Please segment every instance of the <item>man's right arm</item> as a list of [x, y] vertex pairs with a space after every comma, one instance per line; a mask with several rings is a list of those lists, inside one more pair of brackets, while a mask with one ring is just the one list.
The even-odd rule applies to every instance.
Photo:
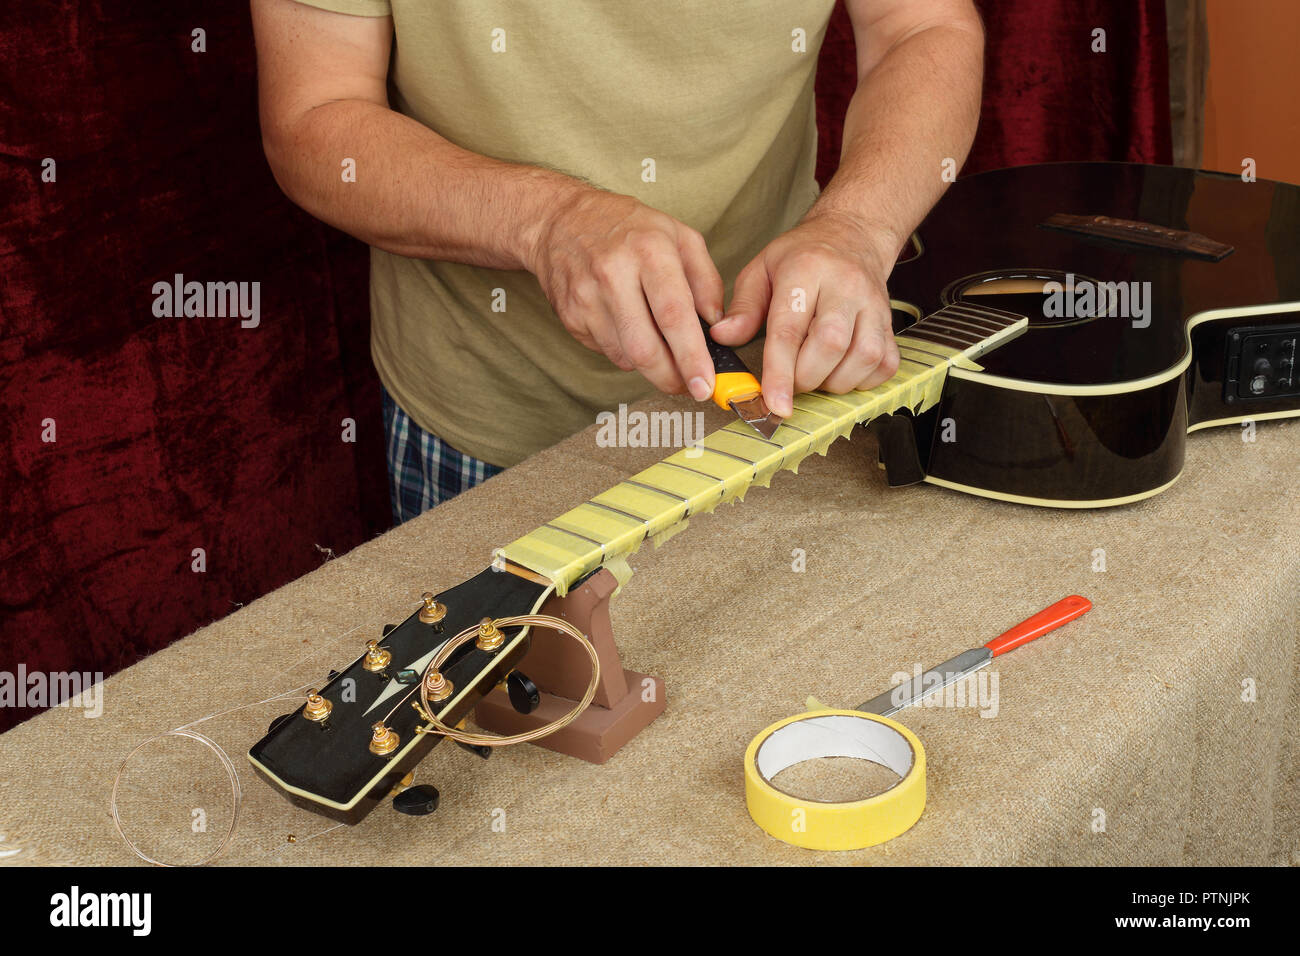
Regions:
[[[627, 370], [636, 369], [664, 392], [690, 391], [698, 399], [712, 391], [713, 371], [695, 313], [720, 318], [723, 288], [700, 233], [630, 197], [601, 191], [555, 171], [491, 159], [458, 147], [422, 124], [388, 108], [387, 76], [393, 31], [392, 18], [351, 16], [324, 11], [289, 0], [251, 0], [259, 73], [259, 101], [264, 149], [275, 178], [288, 197], [316, 217], [378, 248], [408, 257], [436, 259], [500, 269], [526, 269], [536, 275], [564, 325], [576, 339]], [[355, 182], [342, 178], [344, 159], [355, 161]]]

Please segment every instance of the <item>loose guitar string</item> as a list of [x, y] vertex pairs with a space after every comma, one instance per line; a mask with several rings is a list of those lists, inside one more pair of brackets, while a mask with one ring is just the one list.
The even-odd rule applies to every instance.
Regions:
[[[119, 836], [138, 857], [148, 863], [162, 867], [201, 866], [213, 861], [228, 848], [236, 832], [242, 800], [242, 789], [235, 766], [224, 749], [209, 737], [191, 729], [199, 724], [243, 709], [277, 701], [306, 700], [306, 691], [310, 685], [303, 686], [256, 702], [244, 704], [205, 716], [173, 729], [149, 737], [134, 748], [123, 760], [114, 778], [111, 797], [111, 807], [114, 825]], [[168, 737], [179, 737], [194, 740], [207, 747], [216, 755], [227, 775], [231, 786], [231, 820], [225, 836], [215, 850], [194, 863], [171, 863], [157, 859], [147, 854], [126, 835], [118, 805], [118, 793], [122, 777], [130, 761], [149, 744]]]
[[[286, 691], [260, 701], [242, 704], [224, 711], [213, 713], [171, 730], [151, 736], [142, 742], [124, 758], [114, 778], [111, 799], [111, 806], [115, 828], [119, 836], [140, 859], [155, 865], [172, 868], [180, 866], [202, 866], [217, 858], [230, 844], [236, 831], [238, 815], [242, 804], [242, 788], [233, 763], [224, 748], [205, 735], [189, 729], [199, 724], [236, 711], [278, 701], [306, 700], [306, 691], [312, 687], [309, 683], [292, 690]], [[117, 802], [117, 796], [122, 776], [130, 760], [145, 747], [154, 742], [171, 736], [175, 736], [194, 740], [213, 751], [227, 774], [232, 791], [232, 820], [224, 839], [212, 853], [194, 863], [174, 864], [155, 859], [146, 854], [125, 834]], [[308, 652], [274, 674], [273, 679], [291, 670], [314, 652]], [[333, 638], [329, 643], [334, 644], [366, 625], [358, 624]], [[296, 842], [300, 843], [333, 830], [335, 826]]]

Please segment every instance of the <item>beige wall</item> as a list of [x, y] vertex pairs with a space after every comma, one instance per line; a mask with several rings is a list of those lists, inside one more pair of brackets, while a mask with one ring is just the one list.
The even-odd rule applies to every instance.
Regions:
[[1202, 164], [1205, 168], [1240, 173], [1244, 156], [1256, 160], [1258, 177], [1300, 183], [1300, 0], [1207, 0], [1209, 54], [1204, 121], [1204, 147]]

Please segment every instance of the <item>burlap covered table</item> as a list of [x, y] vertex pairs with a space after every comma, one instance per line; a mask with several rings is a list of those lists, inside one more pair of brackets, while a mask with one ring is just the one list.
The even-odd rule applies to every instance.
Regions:
[[[1168, 493], [1138, 505], [1096, 512], [1045, 510], [988, 501], [925, 486], [890, 491], [875, 464], [875, 442], [865, 431], [736, 505], [692, 520], [689, 531], [632, 559], [635, 575], [613, 602], [614, 627], [627, 666], [665, 678], [668, 711], [606, 766], [590, 765], [528, 745], [483, 760], [448, 744], [437, 747], [416, 774], [442, 791], [442, 806], [432, 817], [408, 818], [382, 806], [356, 828], [341, 827], [292, 807], [253, 774], [242, 753], [290, 703], [251, 706], [200, 725], [236, 762], [245, 792], [237, 834], [222, 864], [673, 863], [729, 864], [1300, 863], [1298, 616], [1300, 499], [1295, 480], [1300, 422], [1262, 423], [1252, 444], [1234, 426], [1191, 436], [1187, 471]], [[10, 863], [134, 863], [113, 825], [108, 796], [119, 761], [141, 740], [199, 717], [314, 683], [413, 608], [421, 590], [446, 588], [486, 566], [492, 550], [663, 456], [662, 449], [598, 448], [594, 427], [108, 679], [101, 718], [56, 708], [0, 737], [0, 827]], [[1000, 659], [998, 714], [984, 718], [979, 708], [913, 708], [898, 718], [920, 735], [929, 755], [929, 807], [914, 829], [884, 846], [845, 854], [814, 853], [778, 843], [754, 826], [745, 811], [741, 759], [748, 740], [769, 723], [802, 710], [805, 694], [850, 707], [888, 686], [892, 674], [948, 659], [1072, 591], [1091, 597], [1096, 609], [1068, 627]], [[148, 851], [175, 861], [198, 859], [217, 845], [230, 822], [228, 783], [215, 755], [193, 742], [172, 737], [146, 748], [123, 777], [121, 804], [126, 829]], [[795, 548], [806, 552], [806, 570], [795, 571]], [[726, 422], [711, 408], [709, 428]]]

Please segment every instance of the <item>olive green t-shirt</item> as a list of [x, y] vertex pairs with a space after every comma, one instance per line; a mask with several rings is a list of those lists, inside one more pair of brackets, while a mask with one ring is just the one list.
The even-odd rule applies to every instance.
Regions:
[[[312, 6], [359, 15], [393, 17], [395, 37], [390, 76], [390, 105], [465, 149], [501, 160], [545, 166], [635, 198], [701, 231], [729, 289], [735, 275], [767, 242], [796, 223], [818, 195], [814, 175], [816, 132], [813, 90], [816, 60], [834, 0], [304, 0]], [[655, 389], [638, 373], [623, 371], [569, 337], [532, 275], [400, 256], [371, 249], [372, 356], [383, 384], [417, 424], [469, 455], [506, 467], [595, 422], [598, 412], [651, 395]]]

